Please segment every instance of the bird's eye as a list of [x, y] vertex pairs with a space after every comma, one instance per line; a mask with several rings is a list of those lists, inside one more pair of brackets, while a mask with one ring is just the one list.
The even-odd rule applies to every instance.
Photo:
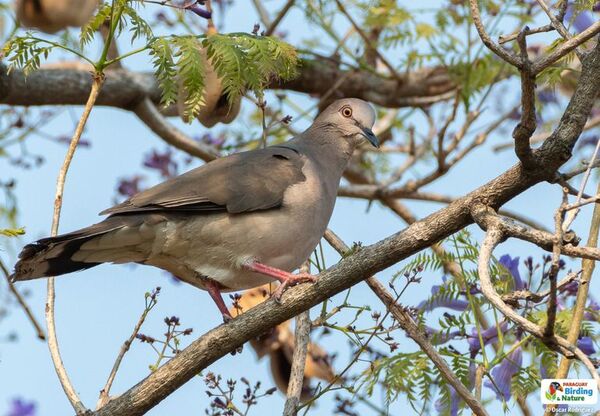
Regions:
[[343, 107], [341, 110], [342, 115], [347, 118], [350, 118], [352, 115], [352, 109], [349, 107]]

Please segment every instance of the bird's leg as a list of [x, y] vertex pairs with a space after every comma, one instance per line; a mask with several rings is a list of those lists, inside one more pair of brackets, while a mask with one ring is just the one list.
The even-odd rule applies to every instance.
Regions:
[[218, 282], [211, 279], [206, 279], [205, 284], [206, 289], [218, 308], [222, 315], [224, 322], [226, 323], [233, 319], [222, 297], [221, 292], [221, 288]]
[[269, 276], [274, 278], [280, 282], [279, 286], [272, 295], [277, 302], [279, 302], [282, 295], [289, 286], [293, 286], [300, 283], [311, 282], [316, 282], [316, 277], [308, 273], [293, 274], [283, 270], [254, 261], [250, 261], [243, 264], [243, 267], [251, 271]]

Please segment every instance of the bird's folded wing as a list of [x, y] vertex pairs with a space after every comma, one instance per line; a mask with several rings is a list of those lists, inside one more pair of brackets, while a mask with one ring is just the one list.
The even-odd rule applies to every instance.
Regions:
[[244, 152], [221, 158], [143, 191], [122, 203], [100, 213], [109, 215], [135, 213], [152, 211], [171, 212], [205, 212], [226, 211], [233, 214], [274, 208], [281, 206], [285, 190], [289, 187], [306, 179], [301, 170], [304, 162], [302, 157], [294, 148], [282, 146], [274, 146], [264, 149]]

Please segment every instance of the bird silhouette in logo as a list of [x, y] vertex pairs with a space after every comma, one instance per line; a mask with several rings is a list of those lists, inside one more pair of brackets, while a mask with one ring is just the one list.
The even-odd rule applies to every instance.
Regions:
[[563, 388], [560, 383], [555, 381], [550, 384], [548, 390], [545, 395], [547, 400], [556, 400], [556, 392], [559, 391], [564, 392]]

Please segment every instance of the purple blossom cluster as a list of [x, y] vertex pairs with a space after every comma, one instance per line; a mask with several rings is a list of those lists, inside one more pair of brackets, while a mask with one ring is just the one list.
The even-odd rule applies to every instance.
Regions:
[[21, 398], [14, 398], [11, 402], [8, 413], [7, 412], [6, 416], [36, 416], [36, 406], [35, 402], [31, 401], [27, 401]]
[[[456, 339], [466, 339], [471, 360], [475, 360], [483, 348], [491, 344], [499, 342], [499, 333], [504, 340], [513, 339], [515, 344], [511, 346], [507, 345], [509, 353], [491, 371], [491, 378], [493, 382], [486, 380], [484, 386], [492, 391], [498, 400], [505, 402], [510, 401], [512, 380], [522, 367], [525, 344], [519, 344], [523, 333], [515, 327], [511, 327], [508, 321], [504, 320], [497, 325], [479, 331], [473, 326], [469, 332], [453, 329], [440, 330], [427, 326], [423, 327], [433, 345], [444, 344]], [[535, 264], [532, 257], [527, 258], [521, 263], [520, 257], [513, 257], [507, 254], [500, 257], [498, 263], [504, 268], [510, 279], [510, 290], [518, 291], [530, 289], [529, 285], [535, 272], [539, 270], [541, 282], [547, 282], [551, 261], [551, 256], [543, 256], [541, 264]], [[458, 299], [454, 296], [444, 296], [445, 287], [449, 284], [444, 276], [442, 285], [436, 285], [432, 287], [430, 299], [418, 305], [418, 309], [423, 312], [429, 312], [439, 308], [445, 308], [460, 312], [464, 311], [470, 306], [465, 293], [464, 299]], [[461, 399], [450, 386], [450, 404], [440, 399], [435, 403], [436, 410], [440, 413], [457, 415], [461, 407]], [[579, 285], [576, 280], [561, 288], [559, 295], [558, 304], [559, 310], [567, 308], [568, 303], [577, 293]], [[592, 355], [597, 353], [594, 339], [590, 334], [583, 332], [576, 344], [585, 354]], [[584, 315], [586, 321], [600, 322], [600, 304], [591, 296]], [[475, 361], [471, 361], [470, 372], [470, 389], [474, 384], [474, 365]], [[446, 312], [442, 315], [444, 320], [450, 323], [457, 322], [455, 317]], [[548, 370], [540, 362], [540, 372], [543, 377], [551, 376]], [[520, 264], [524, 265], [528, 279], [523, 279], [520, 268]], [[476, 286], [470, 289], [470, 295], [476, 295], [480, 292]], [[447, 349], [461, 355], [451, 344]], [[559, 265], [560, 270], [565, 270], [565, 263], [561, 261]]]
[[154, 149], [151, 153], [146, 155], [143, 162], [143, 166], [158, 171], [163, 178], [166, 179], [171, 178], [177, 175], [178, 169], [178, 163], [173, 159], [174, 155], [171, 149], [168, 149], [163, 152], [160, 152]]

